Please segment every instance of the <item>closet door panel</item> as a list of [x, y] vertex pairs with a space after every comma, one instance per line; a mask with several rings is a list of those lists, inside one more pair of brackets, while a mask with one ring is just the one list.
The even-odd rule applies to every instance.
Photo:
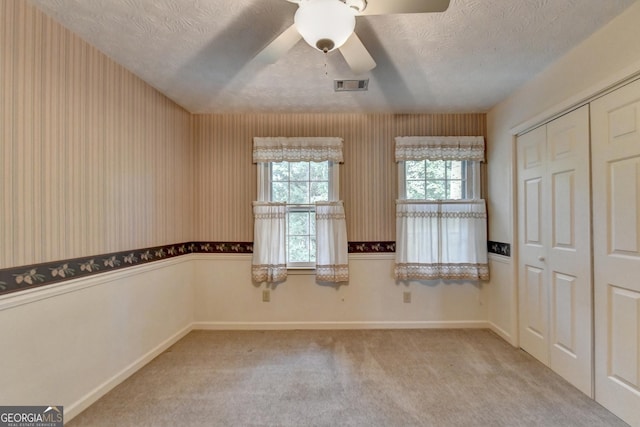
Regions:
[[520, 285], [519, 304], [520, 345], [526, 351], [545, 364], [549, 363], [548, 336], [548, 283], [545, 259], [546, 254], [545, 249], [548, 222], [543, 214], [548, 208], [547, 184], [545, 175], [546, 141], [546, 129], [542, 127], [518, 137], [517, 159], [518, 163], [519, 245], [519, 281]]
[[550, 296], [550, 367], [587, 395], [592, 396], [592, 309], [591, 244], [589, 141], [589, 106], [584, 106], [547, 124], [547, 138], [548, 150], [547, 171], [550, 183], [550, 202], [549, 219], [551, 223], [548, 249], [547, 266], [550, 276], [551, 289]]
[[597, 401], [633, 426], [640, 426], [640, 207], [640, 81], [636, 81], [594, 101], [591, 112], [593, 163], [594, 269], [595, 344], [595, 396]]

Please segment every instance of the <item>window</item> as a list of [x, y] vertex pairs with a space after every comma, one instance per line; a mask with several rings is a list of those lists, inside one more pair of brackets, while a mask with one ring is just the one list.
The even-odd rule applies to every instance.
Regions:
[[343, 202], [338, 199], [338, 165], [343, 162], [343, 139], [338, 137], [253, 137], [253, 163], [257, 164], [258, 178], [258, 199], [253, 202], [254, 226], [254, 240], [252, 266], [252, 280], [258, 283], [274, 283], [286, 280], [289, 268], [315, 268], [316, 281], [336, 283], [348, 281], [348, 246], [346, 228], [346, 218]]
[[411, 200], [462, 200], [479, 198], [479, 167], [477, 161], [465, 160], [406, 160], [399, 163], [400, 198]]
[[309, 161], [291, 162], [283, 161], [259, 163], [259, 178], [260, 200], [286, 203], [286, 246], [287, 268], [314, 268], [316, 261], [316, 223], [315, 202], [336, 200], [338, 191], [338, 165], [330, 161], [315, 162]]
[[396, 152], [399, 175], [399, 195], [396, 205], [396, 259], [394, 275], [397, 280], [432, 280], [437, 279], [460, 280], [488, 280], [488, 270], [486, 240], [486, 204], [480, 197], [480, 183], [479, 164], [484, 158], [484, 139], [480, 137], [396, 137]]

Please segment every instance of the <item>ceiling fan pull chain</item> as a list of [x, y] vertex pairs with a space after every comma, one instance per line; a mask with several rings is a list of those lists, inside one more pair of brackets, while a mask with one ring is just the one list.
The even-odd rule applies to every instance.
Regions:
[[328, 70], [327, 61], [328, 53], [326, 52], [324, 52], [324, 61], [325, 75], [328, 76]]

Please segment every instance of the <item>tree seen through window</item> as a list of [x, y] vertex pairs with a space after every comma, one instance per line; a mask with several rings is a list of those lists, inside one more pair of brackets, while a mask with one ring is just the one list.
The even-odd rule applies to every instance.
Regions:
[[467, 183], [466, 162], [453, 160], [423, 160], [419, 161], [406, 161], [405, 166], [405, 173], [406, 199], [429, 200], [458, 200], [467, 198]]

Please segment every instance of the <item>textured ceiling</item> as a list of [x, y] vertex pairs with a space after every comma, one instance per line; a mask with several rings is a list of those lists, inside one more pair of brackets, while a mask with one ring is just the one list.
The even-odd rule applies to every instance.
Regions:
[[[277, 63], [268, 66], [252, 59], [256, 54], [292, 23], [297, 5], [284, 0], [30, 0], [38, 7], [176, 102], [193, 113], [258, 112], [484, 112], [632, 4], [636, 0], [452, 0], [448, 11], [437, 14], [412, 14], [358, 17], [355, 30], [378, 64], [374, 71], [355, 77], [338, 51], [326, 56], [310, 47], [302, 40]], [[370, 77], [369, 92], [333, 92], [333, 79], [348, 79]]]

